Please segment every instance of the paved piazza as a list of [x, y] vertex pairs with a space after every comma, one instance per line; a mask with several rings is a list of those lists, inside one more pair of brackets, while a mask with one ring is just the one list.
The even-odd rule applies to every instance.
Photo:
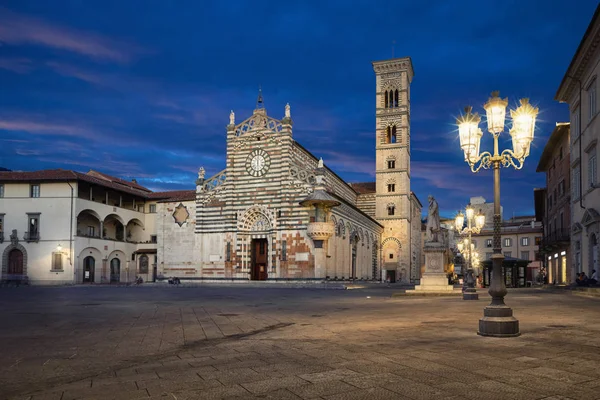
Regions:
[[600, 299], [529, 289], [510, 291], [507, 299], [521, 323], [522, 337], [509, 339], [487, 338], [476, 336], [477, 322], [489, 300], [486, 292], [479, 301], [466, 302], [457, 297], [391, 297], [393, 289], [375, 288], [348, 290], [325, 290], [286, 288], [260, 288], [241, 285], [186, 288], [146, 286], [133, 287], [0, 288], [0, 398], [33, 399], [136, 399], [140, 398], [187, 399], [498, 399], [600, 399]]

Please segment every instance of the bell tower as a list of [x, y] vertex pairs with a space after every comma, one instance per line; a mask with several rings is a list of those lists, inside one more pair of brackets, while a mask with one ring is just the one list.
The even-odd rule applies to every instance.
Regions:
[[[410, 86], [414, 74], [411, 59], [406, 57], [373, 62], [373, 66], [376, 77], [376, 214], [376, 220], [384, 226], [382, 238], [382, 279], [407, 280], [410, 273], [411, 261], [410, 257], [411, 219], [410, 160]], [[420, 220], [415, 222], [420, 224]]]

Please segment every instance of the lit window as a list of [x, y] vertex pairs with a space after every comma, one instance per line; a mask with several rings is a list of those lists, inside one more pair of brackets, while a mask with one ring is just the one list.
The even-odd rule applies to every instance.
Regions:
[[492, 247], [492, 239], [486, 239], [486, 247]]
[[504, 241], [504, 247], [511, 247], [512, 245], [512, 240], [509, 238], [505, 238]]
[[522, 237], [521, 240], [521, 245], [524, 246], [528, 246], [529, 244], [529, 237]]

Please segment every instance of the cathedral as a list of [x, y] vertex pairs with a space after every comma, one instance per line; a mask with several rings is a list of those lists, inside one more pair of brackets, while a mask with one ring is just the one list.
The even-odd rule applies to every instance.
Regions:
[[421, 259], [421, 204], [410, 188], [410, 86], [413, 76], [411, 58], [398, 58], [373, 63], [376, 80], [375, 91], [375, 120], [374, 141], [376, 153], [374, 182], [347, 183], [327, 166], [327, 162], [314, 156], [294, 136], [290, 106], [286, 104], [283, 119], [272, 118], [267, 112], [260, 93], [254, 114], [238, 123], [232, 110], [227, 128], [226, 168], [212, 177], [206, 177], [203, 167], [199, 169], [196, 190], [156, 202], [157, 273], [166, 277], [177, 276], [181, 278], [269, 280], [274, 279], [367, 279], [412, 282], [419, 278]]
[[154, 192], [133, 180], [128, 181], [93, 170], [86, 173], [68, 170], [0, 171], [0, 281], [26, 281], [33, 284], [126, 283], [135, 280], [153, 281], [169, 278], [215, 280], [267, 280], [278, 279], [301, 280], [341, 280], [356, 279], [411, 283], [420, 278], [421, 256], [421, 204], [410, 188], [410, 85], [413, 75], [411, 60], [405, 57], [372, 63], [376, 78], [375, 95], [375, 127], [373, 136], [376, 153], [373, 182], [347, 183], [327, 166], [327, 162], [311, 154], [294, 135], [291, 108], [286, 104], [281, 120], [268, 115], [260, 94], [255, 110], [248, 118], [238, 121], [232, 110], [226, 130], [226, 169], [208, 178], [200, 167], [195, 190]]

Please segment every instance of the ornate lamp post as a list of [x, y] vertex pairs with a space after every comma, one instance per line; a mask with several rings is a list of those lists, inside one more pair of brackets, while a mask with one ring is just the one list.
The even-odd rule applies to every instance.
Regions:
[[504, 258], [502, 254], [500, 230], [501, 221], [500, 208], [500, 167], [507, 167], [512, 166], [518, 170], [522, 168], [526, 157], [529, 155], [530, 146], [533, 139], [536, 119], [539, 109], [531, 106], [526, 98], [520, 100], [521, 105], [515, 110], [510, 110], [512, 121], [512, 128], [508, 131], [512, 138], [513, 150], [507, 149], [499, 153], [498, 147], [498, 137], [504, 130], [505, 126], [506, 108], [508, 104], [508, 99], [501, 99], [498, 92], [493, 92], [492, 96], [484, 106], [487, 116], [487, 127], [494, 139], [493, 155], [489, 152], [480, 153], [480, 141], [483, 134], [479, 126], [481, 119], [477, 113], [472, 113], [472, 107], [465, 108], [465, 114], [456, 119], [459, 129], [460, 145], [464, 153], [465, 160], [475, 174], [482, 168], [494, 170], [494, 192], [493, 249], [492, 261], [493, 271], [489, 292], [492, 298], [491, 304], [484, 309], [484, 316], [479, 322], [479, 329], [478, 334], [483, 336], [512, 337], [520, 335], [518, 319], [514, 318], [512, 309], [504, 303], [504, 298], [507, 292], [502, 273], [502, 262]]
[[473, 272], [473, 262], [474, 246], [472, 242], [472, 234], [479, 234], [485, 223], [485, 217], [480, 211], [476, 216], [473, 208], [469, 205], [466, 209], [466, 216], [467, 226], [464, 228], [465, 218], [461, 211], [455, 218], [455, 226], [459, 235], [468, 235], [468, 240], [466, 240], [464, 246], [460, 243], [458, 244], [458, 248], [461, 253], [463, 252], [463, 247], [466, 254], [467, 263], [468, 267], [464, 282], [463, 300], [478, 300], [478, 295], [475, 288], [475, 280]]

